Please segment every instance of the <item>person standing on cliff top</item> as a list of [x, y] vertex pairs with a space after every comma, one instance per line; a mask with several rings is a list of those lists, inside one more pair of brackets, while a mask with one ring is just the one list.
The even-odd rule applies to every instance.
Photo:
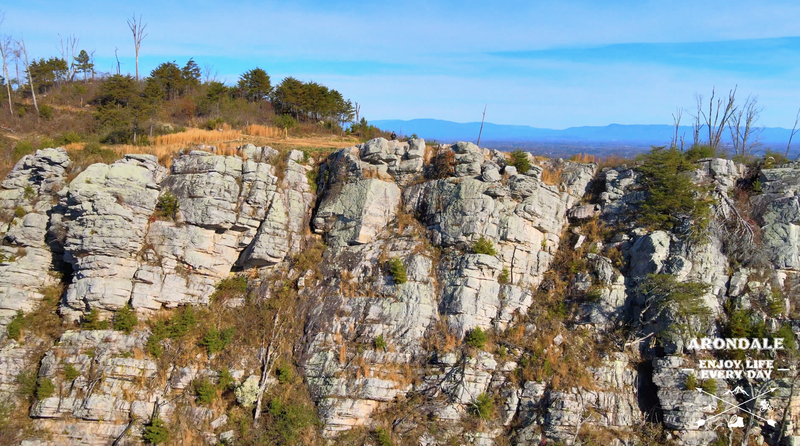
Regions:
[[397, 138], [397, 134], [393, 131], [391, 134], [391, 140], [396, 140]]

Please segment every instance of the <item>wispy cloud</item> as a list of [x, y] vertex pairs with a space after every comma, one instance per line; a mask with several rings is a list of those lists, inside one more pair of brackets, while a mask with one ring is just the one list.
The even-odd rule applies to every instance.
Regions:
[[0, 33], [25, 36], [32, 57], [57, 55], [58, 34], [76, 33], [85, 49], [95, 49], [99, 68], [106, 71], [115, 68], [114, 48], [118, 48], [123, 71], [133, 71], [133, 44], [125, 21], [134, 12], [142, 14], [149, 33], [142, 46], [141, 71], [148, 72], [161, 62], [175, 60], [182, 65], [191, 56], [202, 66], [212, 64], [223, 79], [233, 83], [241, 72], [256, 66], [266, 69], [276, 82], [286, 76], [323, 82], [362, 104], [367, 117], [408, 119], [426, 117], [465, 121], [475, 120], [487, 102], [495, 122], [558, 128], [612, 123], [668, 123], [676, 106], [692, 107], [693, 93], [738, 85], [741, 93], [759, 95], [765, 124], [790, 126], [799, 101], [800, 45], [796, 25], [800, 20], [800, 3], [785, 1], [764, 2], [732, 0], [691, 1], [571, 0], [555, 2], [509, 1], [500, 6], [471, 0], [428, 2], [413, 0], [404, 2], [328, 1], [269, 2], [243, 1], [223, 4], [206, 0], [169, 2], [148, 0], [130, 4], [93, 0], [74, 3], [32, 0], [9, 5]]

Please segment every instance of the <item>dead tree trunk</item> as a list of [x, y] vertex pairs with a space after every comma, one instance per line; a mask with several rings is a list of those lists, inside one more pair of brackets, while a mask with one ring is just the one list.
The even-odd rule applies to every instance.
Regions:
[[38, 103], [37, 105], [35, 90], [30, 72], [29, 62], [24, 40], [24, 37], [21, 41], [17, 41], [17, 44], [21, 51], [24, 56], [24, 61], [26, 70], [28, 74], [28, 80], [31, 91], [33, 103], [37, 114], [37, 121], [39, 114]]
[[277, 351], [275, 344], [280, 331], [280, 313], [277, 311], [273, 319], [272, 331], [269, 342], [265, 349], [263, 346], [260, 353], [260, 359], [262, 370], [258, 391], [255, 411], [254, 416], [254, 424], [257, 424], [260, 417], [263, 398], [268, 383], [268, 379], [272, 372], [274, 365]]
[[788, 141], [786, 150], [785, 155], [788, 160], [788, 158], [790, 149], [793, 137], [798, 131], [798, 124], [800, 121], [800, 108], [796, 114], [796, 118]]
[[13, 108], [12, 103], [10, 81], [8, 71], [8, 67], [7, 60], [9, 53], [11, 42], [10, 38], [4, 36], [0, 42], [0, 56], [2, 57], [3, 69], [3, 75], [5, 79], [8, 103], [9, 107], [9, 113], [13, 116]]
[[147, 25], [142, 23], [140, 14], [138, 20], [134, 14], [132, 18], [126, 22], [132, 33], [135, 46], [135, 72], [137, 83], [139, 80], [139, 51], [142, 40], [148, 35], [144, 33], [144, 31]]

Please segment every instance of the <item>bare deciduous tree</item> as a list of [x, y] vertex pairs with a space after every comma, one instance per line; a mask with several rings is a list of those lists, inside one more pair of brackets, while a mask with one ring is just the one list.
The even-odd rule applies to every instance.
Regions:
[[3, 69], [3, 75], [5, 79], [6, 89], [9, 108], [9, 113], [13, 114], [11, 91], [11, 81], [9, 77], [7, 61], [11, 47], [12, 42], [10, 37], [6, 36], [0, 36], [0, 57], [2, 57]]
[[76, 52], [78, 43], [78, 39], [74, 35], [68, 35], [65, 42], [63, 37], [58, 33], [60, 45], [59, 52], [62, 59], [67, 65], [67, 80], [71, 81], [74, 79], [75, 69], [74, 60], [76, 56]]
[[144, 32], [147, 25], [141, 22], [141, 14], [137, 20], [135, 13], [129, 21], [128, 19], [127, 23], [132, 33], [135, 46], [135, 64], [136, 80], [139, 81], [139, 53], [140, 47], [142, 40], [148, 35]]
[[215, 69], [213, 65], [209, 63], [205, 63], [203, 71], [204, 75], [204, 84], [208, 84], [211, 82], [216, 82], [219, 74], [219, 70]]
[[800, 121], [800, 110], [799, 108], [797, 113], [795, 121], [788, 141], [785, 155], [788, 159], [790, 149], [792, 141], [794, 136], [800, 129], [798, 129], [798, 124]]
[[[4, 35], [0, 37], [0, 57], [2, 57], [3, 69], [3, 76], [5, 80], [9, 109], [9, 114], [13, 115], [13, 111], [11, 93], [10, 80], [9, 78], [7, 61], [11, 47], [12, 42], [10, 37]], [[0, 24], [3, 23], [5, 16], [5, 12], [0, 12]]]
[[682, 108], [678, 108], [675, 114], [672, 115], [674, 123], [674, 131], [671, 142], [670, 147], [679, 147], [682, 152], [684, 148], [684, 143], [683, 136], [679, 135], [680, 127], [680, 123], [682, 118], [683, 110]]
[[716, 150], [720, 145], [725, 128], [728, 124], [736, 110], [735, 101], [736, 87], [729, 92], [727, 100], [721, 98], [716, 98], [716, 92], [714, 87], [708, 102], [708, 112], [704, 112], [704, 105], [702, 101], [702, 96], [696, 96], [698, 103], [698, 109], [702, 117], [708, 133], [708, 145]]
[[36, 99], [35, 89], [33, 84], [31, 75], [30, 70], [28, 57], [25, 44], [24, 37], [20, 40], [16, 41], [17, 45], [21, 52], [24, 57], [24, 62], [26, 70], [28, 74], [28, 81], [31, 91], [34, 106], [37, 113], [37, 119], [39, 114], [39, 111]]
[[731, 114], [729, 126], [732, 144], [734, 149], [734, 154], [746, 156], [751, 152], [754, 147], [758, 145], [759, 138], [764, 128], [757, 128], [755, 125], [760, 115], [762, 108], [757, 107], [757, 97], [752, 97], [748, 96], [743, 106], [739, 107]]

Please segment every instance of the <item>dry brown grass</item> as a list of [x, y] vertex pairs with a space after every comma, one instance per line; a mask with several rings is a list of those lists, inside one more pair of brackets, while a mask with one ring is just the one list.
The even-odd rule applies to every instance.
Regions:
[[562, 168], [548, 168], [543, 169], [541, 179], [545, 184], [550, 185], [555, 185], [560, 184], [561, 180]]
[[191, 128], [183, 132], [157, 136], [153, 138], [152, 146], [179, 145], [187, 146], [194, 144], [217, 144], [227, 142], [239, 141], [243, 139], [244, 135], [241, 131], [228, 128], [221, 131], [217, 130], [207, 130], [196, 128]]
[[272, 138], [284, 138], [288, 137], [288, 133], [286, 129], [282, 129], [275, 127], [270, 127], [259, 125], [249, 125], [245, 127], [243, 131], [246, 135], [263, 137]]
[[599, 161], [598, 164], [599, 169], [608, 168], [613, 168], [618, 167], [624, 164], [633, 164], [634, 161], [630, 159], [621, 157], [615, 155], [611, 155], [604, 158]]
[[596, 162], [596, 158], [594, 155], [579, 153], [580, 154], [573, 155], [570, 159], [570, 161], [584, 163], [592, 163]]

